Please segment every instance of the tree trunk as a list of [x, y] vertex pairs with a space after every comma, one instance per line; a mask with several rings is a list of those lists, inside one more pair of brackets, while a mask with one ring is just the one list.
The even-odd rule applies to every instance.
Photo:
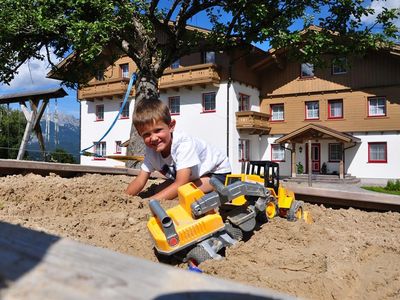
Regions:
[[[135, 105], [141, 101], [146, 101], [146, 100], [159, 97], [158, 88], [158, 79], [152, 72], [148, 71], [145, 75], [143, 72], [139, 72], [137, 80], [135, 86], [136, 90], [135, 97]], [[129, 144], [127, 150], [127, 155], [144, 155], [145, 150], [145, 146], [142, 138], [138, 134], [135, 127], [132, 122], [131, 128]], [[137, 161], [127, 161], [125, 166], [136, 168], [140, 165]]]

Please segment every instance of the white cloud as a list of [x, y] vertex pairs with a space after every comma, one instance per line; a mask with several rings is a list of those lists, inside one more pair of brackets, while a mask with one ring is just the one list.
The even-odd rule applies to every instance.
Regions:
[[[0, 84], [0, 92], [15, 92], [27, 90], [32, 90], [57, 86], [59, 85], [60, 81], [52, 79], [46, 78], [46, 74], [51, 70], [50, 66], [47, 60], [41, 61], [36, 59], [32, 59], [25, 63], [19, 68], [18, 73], [15, 77], [10, 83], [10, 85]], [[58, 61], [52, 53], [51, 58], [54, 63]], [[41, 50], [41, 54], [45, 55], [45, 50], [44, 48]]]
[[[372, 1], [369, 7], [370, 8], [374, 9], [375, 13], [374, 14], [369, 16], [362, 19], [367, 25], [370, 25], [374, 23], [378, 14], [382, 12], [383, 8], [384, 7], [390, 9], [396, 8], [400, 8], [400, 1], [398, 0], [385, 0], [387, 1], [381, 0], [376, 0]], [[394, 20], [394, 24], [399, 28], [400, 28], [400, 18], [396, 18], [398, 19]]]

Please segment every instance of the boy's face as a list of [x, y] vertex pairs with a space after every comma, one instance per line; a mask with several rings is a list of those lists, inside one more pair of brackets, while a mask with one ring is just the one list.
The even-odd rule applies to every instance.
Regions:
[[169, 125], [165, 124], [162, 120], [160, 120], [153, 123], [146, 124], [137, 128], [139, 135], [143, 138], [145, 145], [153, 149], [157, 152], [162, 154], [163, 157], [166, 157], [170, 155], [171, 148], [172, 142], [172, 133], [174, 130], [175, 124], [175, 120], [171, 120], [171, 122]]

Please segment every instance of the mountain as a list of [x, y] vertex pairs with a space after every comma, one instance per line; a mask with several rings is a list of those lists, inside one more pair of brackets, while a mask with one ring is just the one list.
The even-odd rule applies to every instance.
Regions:
[[[58, 113], [57, 118], [52, 114], [48, 116], [44, 114], [40, 123], [42, 130], [43, 137], [45, 141], [45, 147], [47, 153], [53, 152], [56, 148], [60, 148], [73, 155], [73, 156], [78, 164], [80, 160], [80, 128], [79, 119], [75, 118], [74, 116], [61, 113]], [[40, 148], [36, 135], [33, 134], [28, 144], [26, 149], [30, 159], [33, 160], [43, 160], [41, 155]], [[58, 124], [58, 134], [56, 134], [56, 124]], [[48, 128], [50, 132], [45, 131]], [[45, 127], [47, 122], [48, 127]]]

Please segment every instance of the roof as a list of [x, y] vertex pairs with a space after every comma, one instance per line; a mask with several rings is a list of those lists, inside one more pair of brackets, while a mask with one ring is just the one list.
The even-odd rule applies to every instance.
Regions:
[[57, 98], [61, 98], [69, 94], [62, 88], [50, 88], [52, 89], [41, 90], [31, 91], [19, 93], [6, 94], [0, 95], [0, 104], [14, 103], [17, 102], [24, 101], [32, 99], [44, 99]]
[[357, 143], [361, 142], [361, 140], [349, 134], [345, 133], [323, 126], [315, 124], [309, 124], [296, 130], [281, 137], [274, 142], [279, 143], [289, 143], [293, 142], [298, 143], [302, 143], [306, 140], [313, 139], [334, 139], [339, 141], [348, 143], [353, 142]]

